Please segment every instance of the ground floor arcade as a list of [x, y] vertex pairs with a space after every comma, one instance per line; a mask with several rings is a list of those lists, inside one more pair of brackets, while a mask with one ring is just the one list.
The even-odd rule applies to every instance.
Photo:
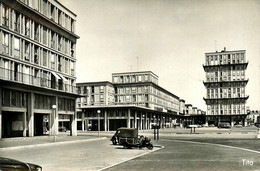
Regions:
[[[76, 126], [76, 111], [75, 107], [76, 101], [76, 96], [72, 96], [42, 89], [37, 89], [29, 88], [24, 85], [24, 87], [11, 84], [7, 86], [1, 83], [0, 90], [0, 138], [23, 137], [29, 137], [45, 135], [58, 135], [60, 125], [65, 125], [70, 131], [70, 135], [77, 135]], [[61, 107], [65, 105], [70, 107]]]
[[111, 131], [121, 127], [136, 128], [140, 130], [152, 129], [153, 125], [158, 125], [162, 128], [169, 127], [173, 127], [176, 123], [180, 121], [180, 116], [177, 115], [177, 113], [166, 113], [147, 109], [142, 107], [132, 106], [119, 106], [115, 107], [92, 107], [82, 108], [78, 113], [77, 119], [78, 123], [77, 129], [85, 131], [97, 131], [99, 126], [101, 131]]
[[247, 115], [207, 115], [205, 119], [206, 119], [205, 123], [208, 125], [212, 125], [216, 126], [220, 125], [218, 124], [222, 122], [230, 123], [230, 126], [233, 127], [234, 125], [241, 124], [243, 126], [247, 126]]

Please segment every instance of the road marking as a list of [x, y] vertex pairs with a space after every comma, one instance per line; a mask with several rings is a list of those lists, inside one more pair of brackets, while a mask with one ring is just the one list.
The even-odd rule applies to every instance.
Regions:
[[207, 145], [217, 146], [222, 147], [236, 149], [242, 150], [255, 153], [260, 154], [260, 151], [257, 151], [244, 148], [240, 147], [231, 146], [219, 144], [209, 143], [201, 142], [191, 141], [175, 140], [168, 140], [164, 139], [162, 140], [170, 141], [183, 142], [196, 144]]

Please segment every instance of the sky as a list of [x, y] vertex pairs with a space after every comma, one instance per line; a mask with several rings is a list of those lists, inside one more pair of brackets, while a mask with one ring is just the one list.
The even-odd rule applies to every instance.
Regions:
[[172, 93], [185, 100], [187, 104], [191, 104], [199, 109], [206, 110], [206, 105], [203, 99], [206, 95], [206, 90], [203, 84], [206, 76], [202, 66], [205, 64], [205, 53], [209, 52], [220, 51], [226, 47], [227, 51], [238, 50], [246, 50], [246, 59], [249, 63], [246, 75], [249, 80], [246, 89], [246, 94], [250, 96], [246, 104], [252, 110], [260, 110], [260, 0], [254, 0], [152, 0], [58, 0], [77, 15], [76, 34], [80, 36], [76, 48], [77, 62], [76, 66], [77, 82], [112, 81], [112, 73], [136, 71], [151, 71], [159, 76], [159, 85]]

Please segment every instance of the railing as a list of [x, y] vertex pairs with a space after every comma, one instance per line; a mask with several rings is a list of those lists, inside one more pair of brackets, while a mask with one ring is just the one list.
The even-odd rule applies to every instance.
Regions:
[[36, 77], [32, 75], [19, 72], [15, 72], [15, 71], [3, 68], [0, 67], [0, 79], [11, 81], [17, 81], [17, 82], [31, 85], [41, 87], [53, 89], [76, 94], [76, 86], [69, 85], [62, 82], [58, 84], [58, 86], [56, 86], [57, 84], [57, 82], [53, 80], [48, 79], [41, 77]]

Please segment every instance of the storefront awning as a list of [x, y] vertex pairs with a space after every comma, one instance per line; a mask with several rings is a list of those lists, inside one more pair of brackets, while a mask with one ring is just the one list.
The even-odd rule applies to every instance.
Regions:
[[51, 72], [55, 77], [57, 80], [58, 80], [62, 78], [57, 74], [55, 72]]
[[60, 77], [60, 79], [61, 77], [64, 82], [68, 82], [68, 81], [63, 75], [59, 74], [58, 74]]

